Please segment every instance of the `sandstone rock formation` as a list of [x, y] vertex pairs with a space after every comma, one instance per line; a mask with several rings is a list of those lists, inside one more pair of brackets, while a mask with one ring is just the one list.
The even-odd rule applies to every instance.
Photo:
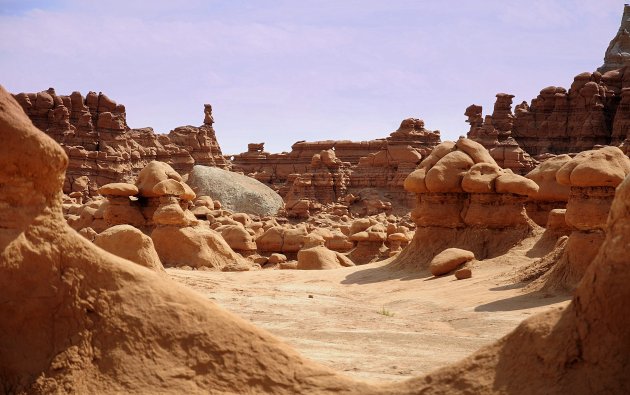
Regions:
[[431, 260], [430, 267], [430, 271], [434, 276], [438, 276], [449, 273], [453, 271], [462, 265], [474, 259], [475, 257], [473, 253], [469, 251], [457, 248], [448, 248], [438, 254]]
[[331, 150], [324, 150], [317, 154], [313, 155], [308, 171], [302, 174], [296, 174], [288, 191], [284, 197], [286, 204], [286, 211], [290, 216], [307, 218], [312, 214], [312, 210], [320, 209], [322, 204], [327, 204], [336, 202], [346, 195], [349, 178], [349, 166], [336, 157], [335, 151]]
[[164, 272], [164, 269], [156, 251], [153, 242], [151, 238], [132, 226], [128, 225], [116, 225], [96, 235], [93, 241], [95, 245], [113, 254], [148, 268], [157, 272]]
[[556, 175], [559, 169], [572, 159], [567, 155], [560, 155], [546, 160], [525, 176], [525, 177], [534, 181], [539, 187], [538, 191], [532, 195], [527, 203], [527, 213], [530, 218], [540, 226], [545, 226], [548, 222], [548, 216], [551, 210], [564, 208], [569, 197], [570, 186], [561, 184], [556, 180]]
[[[413, 171], [423, 156], [428, 154], [440, 141], [440, 132], [425, 129], [423, 120], [410, 118], [403, 120], [398, 130], [385, 139], [359, 142], [343, 141], [325, 141], [307, 142], [301, 141], [294, 144], [290, 153], [272, 154], [264, 151], [264, 143], [248, 144], [248, 151], [234, 156], [232, 161], [235, 170], [241, 171], [277, 190], [287, 203], [287, 211], [292, 216], [305, 218], [315, 212], [325, 209], [324, 205], [338, 203], [346, 199], [345, 193], [359, 195], [361, 190], [373, 189], [382, 195], [387, 194], [389, 198], [379, 199], [384, 205], [395, 203], [405, 208], [412, 205], [413, 197], [404, 191], [403, 182], [407, 175]], [[367, 208], [365, 215], [377, 214], [378, 209], [374, 212]]]
[[465, 114], [468, 118], [467, 122], [471, 125], [468, 134], [468, 138], [482, 144], [485, 148], [489, 150], [490, 154], [500, 167], [507, 168], [518, 174], [523, 175], [534, 168], [537, 162], [526, 152], [522, 149], [516, 141], [511, 137], [514, 120], [514, 116], [511, 108], [513, 95], [509, 95], [504, 93], [499, 93], [496, 100], [493, 114], [482, 118], [482, 107], [477, 105], [471, 105], [466, 109]]
[[565, 290], [573, 290], [582, 278], [588, 266], [604, 241], [605, 237], [604, 231], [612, 202], [615, 195], [615, 189], [630, 172], [630, 160], [617, 147], [606, 147], [598, 150], [586, 151], [581, 153], [558, 169], [556, 175], [557, 183], [571, 187], [565, 215], [565, 220], [572, 230], [571, 234], [565, 244], [557, 248], [563, 252], [553, 251], [549, 254], [559, 258], [548, 272], [540, 280], [543, 289], [547, 291]]
[[429, 394], [468, 393], [501, 394], [586, 394], [601, 393], [622, 394], [630, 392], [630, 343], [624, 340], [630, 338], [630, 326], [627, 321], [630, 314], [630, 304], [625, 302], [630, 296], [630, 271], [627, 252], [630, 239], [630, 176], [617, 189], [606, 227], [606, 237], [596, 256], [588, 266], [571, 302], [566, 308], [560, 308], [541, 313], [523, 322], [512, 332], [497, 342], [480, 350], [460, 362], [440, 369], [423, 377], [410, 380], [397, 386], [394, 391]]
[[392, 192], [394, 197], [402, 201], [413, 201], [412, 197], [405, 193], [403, 185], [405, 179], [417, 166], [423, 157], [428, 155], [435, 146], [440, 143], [440, 132], [425, 129], [423, 120], [411, 118], [402, 121], [400, 127], [386, 139], [386, 148], [361, 158], [351, 174], [349, 187], [354, 189], [367, 187], [380, 189]]
[[0, 129], [4, 140], [0, 147], [0, 179], [4, 187], [0, 191], [0, 287], [2, 291], [0, 311], [0, 381], [6, 391], [21, 393], [95, 393], [140, 392], [166, 393], [237, 392], [297, 393], [311, 392], [366, 393], [374, 390], [367, 385], [351, 381], [304, 359], [270, 335], [220, 308], [206, 298], [126, 260], [103, 252], [67, 226], [62, 215], [61, 193], [68, 157], [60, 147], [33, 126], [18, 105], [4, 89], [0, 87]]
[[620, 27], [617, 33], [610, 43], [605, 52], [604, 63], [598, 70], [600, 73], [604, 73], [630, 65], [630, 5], [625, 4]]
[[437, 146], [429, 156], [422, 161], [418, 169], [409, 175], [405, 181], [405, 189], [417, 195], [416, 207], [412, 213], [412, 218], [418, 227], [411, 243], [392, 263], [397, 267], [427, 268], [433, 256], [447, 248], [454, 247], [470, 250], [479, 259], [500, 255], [530, 234], [533, 224], [526, 215], [525, 204], [528, 197], [537, 193], [539, 189], [535, 182], [499, 167], [484, 147], [472, 140], [461, 138], [456, 143], [445, 142]]
[[201, 166], [194, 166], [191, 172], [187, 182], [197, 194], [209, 196], [211, 199], [220, 201], [223, 208], [238, 212], [260, 215], [276, 215], [283, 206], [283, 200], [278, 194], [262, 183], [250, 177], [213, 167]]
[[212, 124], [211, 107], [206, 104], [206, 116], [203, 125], [199, 127], [187, 126], [176, 128], [167, 135], [156, 135], [151, 128], [131, 129], [127, 126], [125, 107], [101, 93], [90, 92], [84, 97], [77, 91], [68, 96], [57, 95], [54, 89], [50, 89], [37, 93], [21, 93], [14, 96], [37, 127], [48, 134], [63, 147], [70, 160], [63, 192], [81, 192], [86, 196], [95, 194], [97, 188], [106, 184], [116, 182], [131, 182], [138, 172], [150, 161], [157, 160], [168, 163], [181, 173], [188, 173], [194, 164], [198, 164], [226, 168], [229, 164], [222, 155]]

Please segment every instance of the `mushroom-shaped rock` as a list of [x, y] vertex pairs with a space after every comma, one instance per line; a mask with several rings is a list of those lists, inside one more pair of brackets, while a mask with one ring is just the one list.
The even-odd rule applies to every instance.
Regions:
[[462, 188], [465, 192], [474, 193], [491, 193], [495, 191], [495, 181], [499, 176], [503, 174], [503, 170], [497, 165], [493, 163], [475, 163], [464, 176], [462, 182]]
[[203, 206], [213, 210], [215, 209], [213, 199], [208, 196], [203, 195], [205, 196], [198, 196], [194, 201], [194, 205], [195, 207], [199, 207]]
[[119, 196], [124, 197], [137, 195], [139, 191], [135, 185], [126, 183], [110, 183], [102, 186], [97, 190], [101, 195], [108, 196]]
[[165, 196], [160, 199], [167, 199], [159, 205], [153, 214], [153, 222], [158, 225], [169, 225], [184, 226], [188, 225], [190, 221], [187, 217], [184, 211], [177, 200], [174, 196]]
[[241, 264], [246, 265], [245, 259], [233, 251], [219, 233], [211, 229], [187, 227], [163, 226], [156, 228], [151, 234], [158, 255], [165, 266], [189, 266], [194, 268], [203, 267], [220, 270], [229, 265]]
[[283, 254], [277, 253], [273, 253], [269, 256], [268, 261], [268, 263], [271, 264], [277, 264], [282, 263], [287, 261], [287, 257]]
[[152, 190], [154, 196], [162, 196], [166, 195], [175, 196], [179, 197], [187, 193], [184, 183], [173, 179], [168, 179], [161, 181], [154, 186]]
[[195, 193], [189, 185], [183, 182], [181, 182], [181, 183], [184, 188], [184, 193], [179, 196], [182, 199], [187, 201], [191, 201], [195, 199], [196, 195]]
[[155, 197], [160, 196], [153, 192], [154, 186], [160, 182], [168, 179], [172, 179], [176, 181], [181, 181], [181, 176], [169, 165], [165, 163], [157, 161], [152, 161], [141, 170], [136, 181], [136, 186], [138, 187], [140, 195], [146, 197]]
[[402, 243], [400, 242], [405, 242], [409, 240], [406, 234], [402, 233], [393, 233], [388, 236], [388, 240], [390, 241], [397, 242]]
[[130, 225], [116, 225], [96, 235], [93, 241], [96, 245], [113, 254], [158, 272], [165, 272], [154, 246], [152, 239], [143, 233], [138, 229]]
[[240, 224], [236, 225], [224, 225], [216, 229], [216, 231], [220, 232], [222, 236], [227, 243], [233, 250], [240, 251], [249, 251], [256, 250], [256, 243], [250, 233]]
[[358, 242], [365, 241], [369, 241], [370, 237], [369, 233], [366, 231], [361, 231], [363, 232], [358, 232], [350, 236], [350, 240]]
[[338, 252], [330, 250], [322, 245], [314, 247], [300, 250], [297, 255], [298, 260], [297, 263], [297, 269], [306, 270], [317, 270], [336, 269], [342, 267], [354, 266], [354, 263], [350, 259]]
[[329, 249], [340, 252], [346, 252], [354, 247], [354, 243], [348, 239], [348, 236], [342, 233], [339, 229], [331, 231], [332, 237], [328, 241], [327, 239], [325, 244]]
[[470, 156], [475, 163], [487, 163], [493, 165], [498, 165], [485, 147], [477, 142], [467, 138], [461, 138], [455, 143], [456, 148], [462, 151]]
[[440, 192], [444, 193], [457, 192], [463, 192], [461, 186], [461, 182], [465, 173], [475, 164], [470, 156], [461, 151], [452, 151], [443, 157], [426, 173], [425, 182], [427, 189], [431, 192]]
[[425, 181], [427, 169], [425, 168], [419, 168], [410, 173], [405, 179], [403, 184], [404, 188], [407, 192], [416, 193], [424, 193], [428, 192]]
[[309, 248], [319, 246], [324, 246], [325, 242], [325, 240], [323, 236], [317, 233], [311, 233], [303, 237], [303, 248]]
[[581, 152], [559, 169], [556, 175], [556, 179], [560, 184], [578, 187], [615, 187], [621, 183], [630, 172], [630, 160], [618, 147], [605, 147], [600, 149]]
[[538, 192], [530, 196], [533, 200], [552, 201], [567, 202], [570, 189], [568, 185], [560, 184], [556, 179], [556, 175], [560, 168], [573, 159], [568, 155], [559, 155], [549, 159], [544, 162], [528, 173], [525, 177], [534, 181], [539, 187]]
[[495, 185], [496, 192], [501, 193], [508, 193], [517, 195], [528, 196], [536, 194], [539, 188], [535, 182], [522, 176], [511, 173], [505, 173], [496, 178]]
[[476, 258], [475, 257], [473, 252], [467, 250], [456, 248], [448, 248], [435, 256], [430, 263], [430, 272], [435, 276], [446, 274], [456, 269], [461, 265]]

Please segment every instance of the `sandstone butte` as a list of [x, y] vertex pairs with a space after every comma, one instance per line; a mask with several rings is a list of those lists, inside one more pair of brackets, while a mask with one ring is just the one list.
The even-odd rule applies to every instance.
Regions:
[[[386, 138], [363, 142], [339, 141], [295, 142], [290, 153], [267, 153], [262, 142], [250, 144], [246, 153], [224, 156], [216, 139], [211, 105], [205, 104], [202, 126], [181, 126], [162, 136], [150, 128], [132, 129], [126, 123], [126, 108], [101, 93], [59, 95], [53, 90], [12, 95], [0, 87], [0, 317], [0, 393], [258, 393], [437, 394], [468, 393], [551, 394], [630, 393], [630, 269], [627, 252], [630, 245], [630, 161], [628, 157], [630, 101], [630, 6], [625, 7], [620, 29], [605, 52], [604, 64], [596, 71], [577, 75], [570, 89], [547, 87], [533, 100], [512, 107], [513, 94], [498, 93], [492, 114], [484, 116], [480, 105], [466, 108], [470, 132], [456, 141], [441, 141], [440, 132], [426, 129], [422, 120], [408, 117]], [[371, 342], [389, 329], [370, 317], [351, 318], [367, 306], [387, 299], [406, 316], [382, 307], [378, 312], [398, 337], [408, 336], [411, 328], [423, 335], [424, 342], [403, 345], [405, 361], [427, 359], [430, 366], [396, 379], [379, 381], [384, 354], [373, 354]], [[360, 376], [334, 368], [349, 358], [309, 348], [330, 333], [354, 353]], [[334, 327], [315, 327], [298, 317], [312, 311], [320, 312]], [[478, 336], [496, 324], [504, 328], [462, 351], [461, 339]], [[291, 317], [281, 314], [298, 297], [315, 302]], [[436, 337], [453, 354], [443, 358], [426, 351]], [[523, 321], [507, 312], [520, 309], [537, 313]], [[274, 312], [275, 326], [258, 317], [263, 310]], [[297, 322], [302, 330], [295, 336], [286, 328]], [[547, 298], [560, 298], [553, 308], [544, 308]], [[460, 318], [479, 327], [456, 327]], [[436, 294], [447, 301], [419, 297]], [[210, 175], [229, 183], [211, 182]], [[476, 322], [471, 316], [488, 313]]]

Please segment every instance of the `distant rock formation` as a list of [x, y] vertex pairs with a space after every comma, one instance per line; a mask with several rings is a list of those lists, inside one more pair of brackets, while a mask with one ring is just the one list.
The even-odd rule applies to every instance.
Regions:
[[621, 68], [630, 64], [630, 5], [626, 4], [625, 5], [620, 27], [617, 33], [610, 43], [605, 53], [604, 60], [604, 64], [597, 69], [601, 73]]
[[264, 151], [264, 143], [248, 143], [248, 151], [232, 157], [233, 170], [241, 171], [274, 188], [286, 201], [289, 214], [300, 217], [307, 216], [313, 211], [319, 210], [322, 204], [334, 203], [343, 200], [354, 200], [349, 196], [352, 192], [366, 205], [377, 203], [383, 206], [382, 209], [365, 208], [367, 214], [386, 210], [392, 203], [372, 198], [364, 199], [362, 195], [375, 195], [386, 193], [390, 197], [409, 207], [413, 205], [413, 195], [405, 192], [403, 188], [404, 179], [414, 170], [424, 156], [428, 155], [440, 142], [440, 132], [425, 129], [423, 120], [414, 118], [409, 118], [402, 121], [400, 127], [387, 138], [367, 141], [328, 140], [311, 142], [299, 141], [292, 145], [292, 151], [275, 154]]
[[194, 164], [199, 164], [224, 168], [229, 167], [229, 162], [223, 157], [212, 125], [213, 121], [211, 105], [206, 104], [204, 110], [205, 114], [204, 123], [200, 127], [184, 126], [176, 128], [167, 135], [158, 135], [150, 128], [131, 129], [127, 124], [125, 106], [117, 103], [102, 93], [89, 92], [84, 98], [78, 91], [68, 95], [57, 95], [53, 87], [38, 93], [21, 93], [14, 96], [35, 125], [55, 140], [63, 147], [70, 160], [64, 185], [64, 193], [80, 192], [87, 196], [95, 193], [99, 186], [114, 182], [130, 182], [144, 166], [153, 160], [163, 161], [171, 165], [174, 169], [183, 174], [190, 172]]
[[[572, 154], [606, 145], [619, 146], [627, 155], [630, 150], [630, 70], [630, 5], [625, 5], [620, 29], [606, 50], [604, 64], [597, 71], [578, 74], [568, 90], [562, 87], [550, 86], [541, 90], [539, 95], [529, 103], [523, 102], [515, 106], [514, 115], [511, 111], [512, 94], [498, 93], [493, 115], [483, 118], [481, 106], [473, 105], [467, 108], [465, 114], [471, 127], [467, 136], [488, 148], [499, 164], [522, 174], [534, 164], [528, 156], [543, 160], [549, 155]], [[509, 142], [505, 157], [506, 162], [502, 164], [498, 154], [492, 151], [505, 142]]]

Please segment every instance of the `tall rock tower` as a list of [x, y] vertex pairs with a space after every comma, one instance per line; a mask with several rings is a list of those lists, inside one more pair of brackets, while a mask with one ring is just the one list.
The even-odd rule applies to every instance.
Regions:
[[604, 64], [597, 70], [602, 73], [612, 70], [617, 69], [630, 64], [630, 5], [626, 4], [625, 5], [620, 27], [617, 33], [610, 43], [605, 53], [604, 60]]

